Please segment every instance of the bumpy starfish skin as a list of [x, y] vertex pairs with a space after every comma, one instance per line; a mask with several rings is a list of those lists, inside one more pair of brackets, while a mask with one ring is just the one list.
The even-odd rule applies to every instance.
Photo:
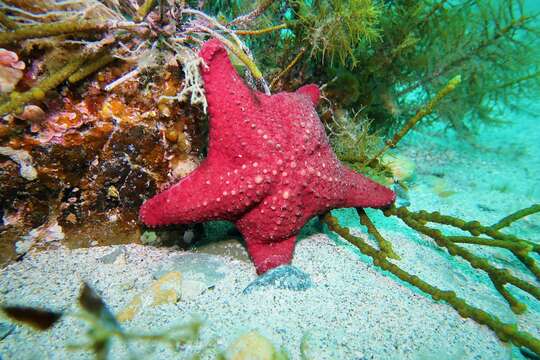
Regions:
[[233, 221], [245, 239], [248, 251], [259, 274], [291, 261], [297, 234], [305, 223], [313, 216], [334, 208], [349, 207], [386, 207], [394, 201], [395, 195], [392, 191], [343, 166], [330, 148], [327, 136], [314, 108], [319, 98], [319, 88], [315, 85], [305, 85], [292, 94], [283, 92], [270, 96], [250, 89], [236, 73], [221, 42], [212, 40], [204, 44], [200, 54], [205, 63], [202, 69], [210, 118], [209, 148], [208, 156], [195, 171], [170, 188], [145, 202], [140, 211], [141, 221], [150, 226], [192, 223], [220, 219]]

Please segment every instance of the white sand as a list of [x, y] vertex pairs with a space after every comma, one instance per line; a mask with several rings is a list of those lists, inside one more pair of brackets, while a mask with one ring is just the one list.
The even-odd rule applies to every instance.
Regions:
[[[402, 286], [359, 259], [351, 252], [335, 245], [325, 235], [316, 235], [301, 242], [296, 252], [295, 264], [312, 275], [316, 286], [304, 292], [272, 289], [257, 290], [246, 296], [241, 292], [255, 277], [252, 265], [225, 258], [226, 275], [212, 291], [208, 291], [193, 300], [182, 301], [178, 304], [147, 308], [125, 327], [132, 329], [157, 330], [183, 319], [189, 319], [188, 314], [199, 314], [206, 317], [204, 339], [215, 337], [223, 347], [245, 331], [254, 329], [288, 350], [294, 358], [299, 358], [300, 339], [306, 331], [311, 334], [311, 354], [313, 359], [399, 359], [462, 358], [493, 359], [508, 358], [509, 352], [489, 330], [469, 320], [464, 320], [446, 305], [436, 303]], [[127, 247], [126, 263], [104, 264], [97, 259], [111, 251], [107, 247], [70, 251], [60, 250], [27, 258], [22, 262], [9, 267], [3, 274], [0, 286], [3, 302], [48, 306], [52, 309], [72, 308], [77, 296], [81, 280], [86, 280], [98, 290], [115, 312], [129, 302], [130, 298], [148, 287], [156, 270], [171, 257], [171, 252], [132, 245]], [[77, 321], [69, 319], [60, 323], [47, 333], [38, 334], [21, 327], [0, 343], [0, 352], [7, 359], [28, 359], [34, 357], [54, 359], [88, 358], [88, 354], [65, 352], [63, 344], [81, 341], [82, 330]], [[155, 351], [155, 357], [165, 359], [174, 356], [169, 351]]]

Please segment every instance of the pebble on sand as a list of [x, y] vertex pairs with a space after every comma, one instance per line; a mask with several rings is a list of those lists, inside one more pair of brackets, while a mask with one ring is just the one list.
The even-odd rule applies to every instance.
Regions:
[[165, 304], [172, 304], [177, 302], [181, 299], [182, 273], [172, 271], [164, 275], [150, 286], [150, 291], [144, 291], [134, 297], [131, 301], [117, 316], [118, 321], [123, 322], [132, 320], [141, 310], [143, 308], [149, 306], [157, 306]]

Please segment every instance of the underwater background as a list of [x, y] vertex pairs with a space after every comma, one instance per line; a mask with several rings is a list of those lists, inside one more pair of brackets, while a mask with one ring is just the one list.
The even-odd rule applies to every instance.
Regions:
[[[226, 1], [0, 0], [0, 307], [0, 359], [538, 359], [540, 355], [540, 135], [539, 115], [540, 5], [537, 1], [400, 0]], [[298, 233], [291, 262], [262, 272], [243, 229], [206, 212], [194, 222], [195, 207], [173, 219], [173, 207], [192, 206], [201, 194], [165, 198], [155, 211], [165, 226], [153, 227], [139, 212], [140, 206], [190, 175], [211, 153], [227, 142], [217, 136], [221, 119], [233, 122], [247, 107], [255, 125], [273, 127], [276, 138], [291, 129], [256, 113], [260, 111], [295, 124], [309, 117], [325, 131], [331, 148], [343, 165], [391, 189], [397, 196], [394, 204], [381, 209], [367, 193], [365, 208], [318, 207], [317, 217], [308, 212], [317, 194], [296, 196], [308, 220]], [[211, 89], [213, 62], [201, 63], [205, 45], [217, 39], [227, 50], [231, 64], [250, 90], [244, 104], [227, 100], [243, 88], [229, 70], [216, 72], [224, 88]], [[250, 138], [247, 125], [229, 136], [271, 163], [281, 161]], [[247, 105], [250, 101], [285, 92], [275, 106]], [[292, 93], [310, 82], [317, 85], [318, 105], [309, 87], [304, 98]], [[267, 234], [263, 223], [270, 215], [248, 228]], [[324, 176], [330, 172], [322, 161], [314, 168]], [[216, 174], [213, 187], [221, 189], [225, 181]], [[238, 221], [232, 205], [225, 220]], [[302, 143], [285, 144], [297, 155]], [[308, 134], [306, 144], [315, 143], [316, 135]], [[251, 204], [238, 213], [239, 218], [252, 209]]]

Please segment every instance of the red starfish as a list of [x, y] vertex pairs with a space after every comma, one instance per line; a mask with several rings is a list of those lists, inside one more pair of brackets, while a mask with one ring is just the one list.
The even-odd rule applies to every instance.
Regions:
[[392, 191], [343, 166], [330, 148], [327, 136], [314, 108], [319, 99], [319, 88], [315, 85], [305, 85], [293, 93], [282, 92], [271, 96], [250, 89], [236, 73], [221, 42], [217, 40], [209, 40], [202, 48], [200, 55], [206, 64], [202, 69], [210, 118], [209, 147], [208, 156], [195, 171], [170, 188], [145, 202], [140, 209], [141, 221], [150, 226], [193, 223], [219, 219], [233, 221], [245, 239], [248, 251], [259, 274], [291, 261], [297, 233], [310, 218], [334, 208], [351, 207], [386, 207], [394, 201], [395, 195]]

